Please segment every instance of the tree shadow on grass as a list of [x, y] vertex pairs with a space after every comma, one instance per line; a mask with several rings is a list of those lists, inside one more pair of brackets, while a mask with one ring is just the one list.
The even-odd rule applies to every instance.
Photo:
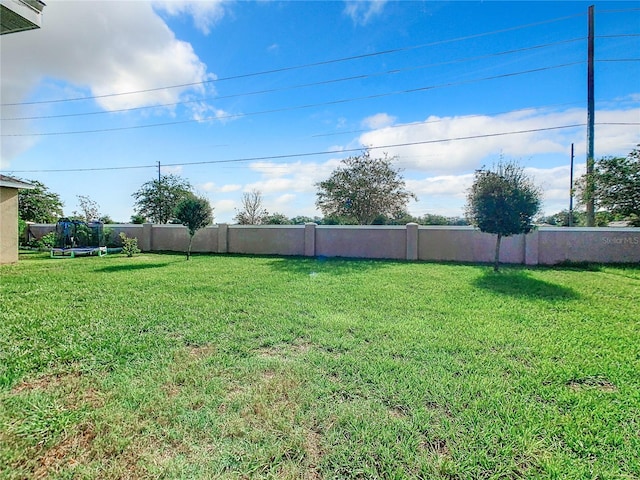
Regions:
[[155, 262], [157, 263], [146, 263], [142, 264], [138, 263], [126, 264], [113, 265], [105, 266], [95, 269], [96, 272], [105, 272], [109, 273], [127, 271], [144, 270], [146, 269], [159, 268], [167, 266], [171, 263], [165, 262], [161, 263]]
[[486, 272], [481, 276], [474, 280], [473, 284], [478, 288], [509, 296], [530, 299], [553, 300], [574, 300], [580, 298], [579, 294], [571, 288], [555, 284], [532, 277], [530, 273], [522, 270], [504, 270], [496, 273], [492, 271]]
[[337, 257], [279, 257], [273, 259], [269, 264], [274, 270], [312, 276], [321, 274], [328, 275], [343, 275], [383, 269], [401, 262], [390, 260], [349, 258]]

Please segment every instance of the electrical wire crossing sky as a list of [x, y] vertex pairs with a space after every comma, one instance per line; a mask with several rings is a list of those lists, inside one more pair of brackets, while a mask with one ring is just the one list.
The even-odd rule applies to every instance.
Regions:
[[504, 158], [518, 161], [544, 191], [543, 212], [550, 214], [569, 208], [570, 144], [575, 144], [576, 176], [584, 172], [587, 126], [587, 63], [588, 7], [595, 5], [595, 158], [627, 155], [640, 141], [640, 9], [634, 2], [283, 2], [90, 2], [48, 1], [41, 29], [1, 37], [0, 172], [26, 180], [40, 180], [63, 199], [65, 215], [78, 209], [78, 195], [86, 195], [99, 204], [101, 214], [124, 223], [134, 214], [132, 194], [159, 173], [180, 175], [213, 204], [215, 223], [232, 222], [245, 191], [260, 190], [267, 211], [292, 217], [321, 215], [315, 205], [317, 183], [327, 178], [342, 160], [368, 149], [374, 157], [388, 154], [419, 201], [408, 204], [409, 214], [461, 216], [474, 171]]

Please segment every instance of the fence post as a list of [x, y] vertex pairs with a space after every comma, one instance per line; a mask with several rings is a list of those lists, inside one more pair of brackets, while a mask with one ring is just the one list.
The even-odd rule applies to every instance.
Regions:
[[412, 261], [418, 260], [418, 223], [408, 223], [406, 226], [406, 259]]
[[139, 246], [142, 251], [145, 252], [151, 251], [152, 247], [152, 229], [153, 225], [150, 223], [144, 223], [142, 226], [142, 234], [139, 240]]
[[305, 256], [310, 257], [315, 257], [315, 235], [316, 223], [311, 222], [305, 224], [304, 244], [304, 251]]
[[218, 225], [218, 253], [228, 253], [228, 224], [224, 223]]

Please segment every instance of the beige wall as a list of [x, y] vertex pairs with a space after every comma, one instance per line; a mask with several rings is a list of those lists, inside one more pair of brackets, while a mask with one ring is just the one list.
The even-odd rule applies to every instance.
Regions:
[[[418, 258], [421, 260], [434, 261], [488, 262], [493, 262], [495, 254], [496, 237], [468, 227], [456, 227], [428, 226], [419, 228]], [[525, 263], [525, 235], [518, 235], [501, 239], [500, 260], [505, 263]]]
[[293, 225], [289, 226], [283, 225], [267, 225], [258, 227], [254, 226], [238, 225], [231, 225], [228, 227], [227, 248], [227, 253], [252, 254], [269, 254], [295, 256], [302, 256], [305, 252], [305, 230], [304, 225]]
[[18, 261], [18, 189], [4, 187], [0, 187], [0, 264], [14, 263]]
[[[226, 253], [369, 258], [434, 261], [453, 261], [477, 263], [493, 262], [496, 236], [483, 233], [470, 227], [422, 226], [411, 224], [404, 226], [317, 226], [313, 224], [290, 226], [244, 226], [219, 224], [199, 230], [194, 238], [193, 251], [203, 253]], [[501, 262], [532, 265], [550, 265], [565, 262], [624, 263], [640, 262], [640, 228], [579, 228], [543, 227], [529, 234], [504, 238], [501, 247]], [[114, 232], [113, 239], [123, 230], [130, 237], [137, 237], [140, 248], [144, 251], [185, 251], [188, 244], [187, 228], [177, 225], [107, 225]], [[54, 229], [55, 225], [31, 225], [31, 231], [37, 238]]]
[[385, 227], [375, 226], [317, 226], [316, 230], [315, 243], [315, 256], [338, 257], [370, 258], [407, 259], [407, 250], [406, 246], [407, 230], [406, 226], [389, 226]]
[[539, 232], [539, 264], [555, 264], [568, 261], [579, 262], [614, 263], [627, 263], [640, 262], [640, 228], [611, 228], [607, 229], [593, 228], [575, 228], [569, 229], [553, 228]]

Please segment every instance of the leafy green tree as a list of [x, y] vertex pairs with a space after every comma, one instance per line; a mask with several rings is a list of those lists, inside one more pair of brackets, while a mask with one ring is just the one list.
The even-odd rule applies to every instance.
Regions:
[[306, 216], [297, 216], [290, 219], [292, 224], [297, 225], [303, 225], [307, 223], [315, 223], [320, 224], [322, 220], [320, 218], [316, 217], [314, 218]]
[[483, 232], [497, 234], [494, 263], [494, 270], [499, 271], [499, 259], [501, 239], [508, 236], [530, 232], [533, 228], [532, 219], [538, 213], [541, 203], [541, 192], [525, 174], [523, 168], [512, 162], [504, 162], [500, 161], [494, 171], [481, 169], [476, 171], [474, 183], [468, 192], [466, 211], [467, 217], [471, 224], [477, 227]]
[[263, 224], [268, 217], [268, 212], [263, 206], [262, 193], [258, 190], [255, 189], [250, 192], [244, 192], [241, 202], [242, 204], [242, 209], [238, 211], [235, 217], [236, 222], [241, 225], [258, 225]]
[[372, 158], [369, 151], [364, 151], [363, 154], [342, 160], [342, 165], [335, 170], [328, 179], [316, 184], [318, 188], [316, 205], [322, 212], [325, 217], [341, 217], [350, 219], [359, 224], [371, 224], [379, 217], [387, 217], [396, 218], [404, 212], [408, 203], [411, 199], [418, 200], [414, 194], [406, 190], [404, 180], [399, 170], [392, 168], [392, 159], [385, 154], [382, 158]]
[[636, 148], [625, 157], [605, 157], [595, 163], [593, 174], [593, 190], [589, 191], [586, 187], [587, 183], [587, 174], [583, 175], [577, 182], [576, 187], [580, 203], [585, 204], [593, 197], [596, 209], [601, 209], [610, 213], [615, 218], [630, 220], [631, 225], [640, 226], [640, 150]]
[[165, 224], [170, 222], [173, 218], [176, 207], [180, 201], [192, 195], [192, 187], [189, 182], [176, 175], [169, 174], [161, 176], [159, 180], [155, 180], [144, 183], [139, 190], [132, 194], [135, 200], [134, 207], [135, 213], [149, 220], [154, 223]]
[[25, 180], [25, 182], [34, 185], [34, 189], [18, 190], [18, 202], [19, 216], [22, 220], [37, 223], [53, 223], [57, 222], [59, 218], [63, 217], [63, 204], [58, 194], [51, 192], [45, 184], [41, 182], [32, 180]]
[[285, 215], [281, 213], [275, 212], [277, 213], [270, 214], [264, 217], [262, 223], [266, 225], [291, 225], [293, 224], [292, 220]]
[[143, 224], [146, 222], [146, 218], [142, 215], [138, 214], [135, 214], [131, 216], [131, 220], [130, 218], [132, 224]]
[[191, 195], [179, 201], [176, 207], [175, 212], [175, 218], [188, 228], [189, 234], [189, 243], [187, 251], [187, 260], [190, 260], [193, 237], [198, 230], [207, 226], [213, 221], [212, 208], [209, 202], [206, 198]]
[[[570, 221], [569, 223], [571, 211], [564, 209], [554, 214], [540, 217], [535, 221], [538, 223], [542, 223], [555, 226], [569, 227]], [[577, 227], [586, 225], [586, 213], [575, 209], [572, 213], [573, 219], [572, 225]]]

